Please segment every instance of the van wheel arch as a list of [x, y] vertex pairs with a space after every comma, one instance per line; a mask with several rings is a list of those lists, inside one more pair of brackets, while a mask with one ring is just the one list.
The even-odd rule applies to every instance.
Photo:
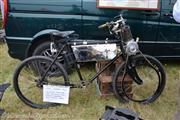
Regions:
[[27, 56], [28, 57], [32, 56], [34, 51], [38, 46], [44, 42], [50, 42], [50, 33], [53, 32], [57, 32], [60, 30], [52, 29], [46, 29], [44, 30], [43, 30], [37, 33], [32, 37], [35, 39], [33, 39], [29, 48], [27, 51], [26, 57]]

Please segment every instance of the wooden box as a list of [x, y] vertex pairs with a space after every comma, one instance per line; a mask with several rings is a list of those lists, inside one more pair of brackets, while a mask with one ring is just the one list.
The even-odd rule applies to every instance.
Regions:
[[[120, 59], [119, 58], [116, 62], [111, 65], [111, 67], [110, 67], [103, 72], [97, 79], [96, 85], [98, 93], [103, 97], [114, 96], [112, 84], [112, 79], [115, 72], [118, 67], [121, 63], [122, 60]], [[126, 84], [127, 82], [127, 87], [129, 88], [128, 90], [128, 94], [133, 94], [131, 93], [132, 89], [132, 80], [129, 75], [126, 75], [125, 80]], [[108, 64], [108, 62], [102, 61], [101, 62], [97, 62], [96, 65], [96, 70], [97, 72], [101, 70], [104, 66]], [[119, 81], [119, 84], [121, 84], [121, 81]], [[121, 80], [121, 78], [118, 79]]]

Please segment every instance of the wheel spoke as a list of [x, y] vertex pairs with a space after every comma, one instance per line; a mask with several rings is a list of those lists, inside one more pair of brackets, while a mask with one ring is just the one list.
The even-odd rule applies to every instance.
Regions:
[[[25, 79], [32, 82], [35, 82], [33, 81], [38, 79], [38, 77], [36, 76], [31, 75], [33, 74], [28, 74], [30, 73], [26, 70], [21, 71], [25, 73], [21, 73], [24, 74], [20, 76], [23, 77], [20, 79]], [[28, 78], [29, 79], [27, 79], [27, 78]]]
[[[52, 103], [48, 103], [43, 101], [43, 95], [42, 91], [43, 85], [49, 84], [54, 85], [65, 85], [65, 81], [67, 81], [67, 73], [63, 72], [64, 71], [62, 66], [59, 65], [61, 64], [53, 63], [55, 64], [51, 67], [57, 68], [55, 70], [51, 71], [51, 70], [47, 72], [44, 77], [45, 77], [45, 81], [43, 81], [41, 80], [41, 76], [47, 69], [52, 61], [52, 60], [46, 57], [42, 56], [36, 56], [32, 57], [27, 59], [28, 60], [25, 59], [17, 69], [14, 78], [14, 82], [15, 90], [18, 95], [19, 98], [28, 105], [32, 107], [41, 108], [52, 106]], [[58, 75], [57, 72], [59, 72], [60, 70], [61, 75]]]
[[49, 51], [51, 50], [46, 50], [43, 54], [45, 55], [43, 56], [52, 57], [53, 56], [51, 52]]
[[[133, 101], [136, 102], [144, 103], [145, 104], [150, 103], [154, 101], [159, 97], [163, 90], [165, 85], [165, 73], [161, 64], [153, 57], [147, 55], [141, 56], [142, 55], [138, 55], [134, 57], [133, 62], [132, 64], [137, 73], [138, 77], [143, 81], [142, 84], [138, 84], [135, 82], [131, 83], [133, 84], [128, 84], [127, 80], [126, 82], [126, 76], [124, 80], [123, 77], [123, 72], [125, 68], [125, 64], [124, 66], [122, 65], [118, 68], [118, 72], [116, 72], [114, 83], [113, 85], [117, 87], [114, 88], [115, 93], [118, 93], [120, 97], [120, 95], [124, 94], [127, 98], [128, 99]], [[122, 84], [122, 85], [118, 83], [118, 78], [121, 78]], [[125, 99], [125, 98], [121, 96], [121, 99]], [[131, 76], [133, 79], [133, 74]], [[146, 59], [143, 58], [146, 57]], [[148, 64], [151, 63], [150, 65]], [[148, 63], [147, 61], [148, 59]], [[123, 89], [120, 89], [121, 88]], [[123, 90], [123, 93], [122, 92]]]

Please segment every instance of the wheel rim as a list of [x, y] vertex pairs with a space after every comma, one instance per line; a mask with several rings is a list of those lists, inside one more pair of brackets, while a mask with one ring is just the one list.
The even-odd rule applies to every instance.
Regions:
[[[49, 49], [47, 49], [43, 51], [41, 55], [44, 56], [48, 57], [53, 58], [57, 55], [57, 52], [51, 52], [51, 50]], [[61, 53], [60, 57], [59, 55], [57, 60], [58, 62], [63, 64], [64, 62], [63, 55]]]
[[[153, 66], [149, 65], [149, 64], [144, 58], [140, 57], [142, 59], [138, 59], [133, 63], [133, 67], [134, 65], [139, 77], [143, 80], [143, 84], [141, 85], [139, 85], [135, 82], [132, 79], [127, 73], [127, 68], [125, 71], [126, 65], [124, 64], [118, 69], [118, 73], [116, 75], [115, 82], [114, 84], [116, 93], [120, 101], [125, 102], [126, 102], [129, 100], [136, 102], [142, 103], [143, 104], [147, 104], [152, 102], [157, 99], [157, 97], [161, 94], [163, 87], [163, 76], [162, 78], [163, 73], [161, 73], [159, 66], [154, 60], [150, 59]], [[123, 74], [125, 75], [124, 79], [121, 78], [123, 78]], [[128, 80], [131, 79], [131, 82]], [[145, 65], [146, 67], [146, 68], [144, 67]], [[120, 80], [118, 79], [119, 77], [120, 79]]]
[[[54, 104], [45, 102], [43, 100], [43, 85], [65, 85], [65, 81], [64, 76], [59, 76], [57, 77], [53, 75], [52, 70], [50, 73], [49, 71], [46, 77], [45, 75], [45, 78], [47, 81], [43, 83], [39, 81], [42, 80], [42, 75], [45, 73], [39, 69], [38, 70], [40, 63], [45, 62], [48, 64], [50, 64], [51, 61], [40, 59], [38, 60], [36, 59], [29, 61], [24, 64], [19, 70], [18, 77], [17, 75], [18, 83], [18, 90], [17, 88], [18, 95], [24, 102], [32, 107], [43, 108], [51, 106], [55, 105]], [[57, 69], [60, 70], [61, 72], [61, 69]]]
[[[157, 98], [159, 92], [161, 81], [161, 75], [158, 71], [159, 67], [152, 63], [150, 63], [154, 66], [148, 65], [150, 64], [146, 62], [146, 60], [145, 59], [143, 63], [141, 60], [141, 64], [139, 61], [136, 61], [135, 66], [135, 68], [138, 74], [141, 79], [142, 81], [143, 79], [143, 83], [142, 85], [138, 85], [137, 83], [133, 81], [132, 86], [131, 84], [128, 88], [127, 85], [123, 84], [122, 87], [126, 97], [130, 100], [131, 100], [135, 102], [145, 103], [143, 104], [149, 103], [153, 101]], [[125, 92], [130, 89], [132, 94], [126, 94], [129, 92]], [[124, 81], [123, 83], [125, 83]]]

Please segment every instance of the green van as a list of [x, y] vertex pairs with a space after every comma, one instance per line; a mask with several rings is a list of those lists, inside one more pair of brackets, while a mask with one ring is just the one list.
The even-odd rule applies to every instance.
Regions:
[[140, 38], [140, 47], [144, 53], [152, 55], [159, 58], [180, 58], [180, 25], [174, 20], [172, 16], [172, 12], [173, 6], [176, 0], [159, 0], [159, 10], [138, 10], [118, 9], [114, 9], [98, 8], [96, 5], [97, 0], [2, 0], [2, 4], [1, 4], [5, 30], [6, 32], [6, 39], [9, 50], [10, 56], [14, 58], [23, 59], [29, 56], [42, 54], [40, 55], [53, 56], [49, 48], [50, 40], [50, 32], [55, 31], [62, 31], [75, 30], [76, 33], [80, 35], [79, 40], [71, 42], [82, 42], [84, 41], [98, 43], [104, 41], [107, 37], [111, 39], [109, 41], [113, 42], [113, 37], [109, 35], [107, 30], [98, 29], [99, 25], [111, 20], [115, 16], [121, 13], [126, 20], [127, 18], [127, 22], [131, 27], [133, 35]]

